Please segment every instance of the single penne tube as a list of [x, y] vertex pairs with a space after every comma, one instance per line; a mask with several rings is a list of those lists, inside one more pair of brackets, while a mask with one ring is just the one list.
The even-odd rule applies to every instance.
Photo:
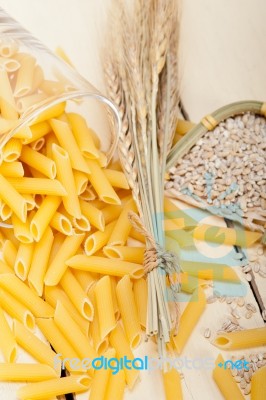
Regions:
[[14, 162], [20, 157], [22, 148], [22, 144], [20, 140], [19, 139], [11, 138], [6, 144], [3, 149], [3, 161], [8, 162]]
[[0, 68], [0, 85], [1, 89], [0, 104], [1, 114], [2, 118], [13, 120], [17, 120], [18, 118], [18, 113], [16, 109], [16, 106], [10, 81], [6, 70], [2, 68]]
[[0, 166], [0, 174], [4, 176], [5, 177], [23, 177], [24, 173], [24, 171], [22, 163], [17, 161], [13, 161], [15, 162], [3, 162]]
[[55, 233], [54, 234], [54, 239], [52, 247], [49, 258], [49, 266], [51, 262], [52, 262], [61, 246], [63, 243], [65, 239], [65, 235], [59, 232]]
[[48, 95], [59, 95], [63, 93], [64, 93], [64, 86], [61, 82], [50, 80], [43, 80], [40, 86], [40, 89]]
[[110, 245], [112, 246], [105, 246], [103, 250], [104, 253], [107, 257], [131, 262], [141, 264], [143, 264], [144, 257], [145, 247], [140, 247], [134, 246], [136, 247], [124, 246], [114, 246]]
[[8, 182], [21, 194], [41, 194], [49, 196], [49, 195], [54, 196], [66, 196], [66, 191], [59, 181], [55, 179], [51, 179], [23, 177], [24, 178], [8, 178]]
[[110, 183], [113, 187], [125, 189], [129, 189], [129, 186], [126, 178], [123, 172], [105, 168], [103, 171], [106, 177]]
[[106, 225], [115, 220], [117, 220], [120, 215], [122, 211], [123, 207], [122, 205], [109, 205], [101, 209], [104, 219]]
[[101, 168], [105, 168], [108, 164], [108, 162], [107, 157], [105, 153], [101, 151], [99, 151], [99, 156], [98, 160], [97, 160]]
[[140, 278], [142, 279], [135, 280], [133, 284], [133, 290], [135, 303], [140, 324], [143, 329], [146, 329], [147, 312], [148, 294], [148, 286], [146, 281], [144, 278]]
[[141, 243], [146, 244], [146, 242], [145, 238], [142, 234], [138, 232], [134, 229], [132, 228], [129, 234], [129, 237]]
[[212, 343], [218, 348], [226, 350], [230, 350], [254, 347], [262, 346], [266, 346], [266, 326], [261, 328], [247, 329], [236, 332], [225, 332], [217, 335], [217, 336]]
[[[130, 347], [129, 343], [121, 326], [118, 322], [115, 328], [110, 334], [110, 342], [111, 346], [115, 349], [116, 353], [116, 357], [119, 359], [125, 357], [129, 360], [133, 360], [134, 356]], [[139, 375], [139, 371], [135, 369], [129, 369], [125, 368], [124, 370], [126, 382], [129, 387], [129, 389], [132, 389], [138, 379]]]
[[51, 127], [47, 121], [42, 121], [44, 122], [40, 122], [31, 126], [30, 125], [31, 136], [28, 138], [23, 139], [22, 142], [24, 144], [28, 144], [34, 142], [39, 139], [51, 132]]
[[39, 242], [36, 243], [33, 251], [32, 260], [30, 268], [28, 275], [28, 283], [31, 289], [40, 297], [42, 296], [43, 292], [44, 282], [44, 278], [48, 265], [49, 257], [53, 242], [54, 236], [51, 228], [48, 227]]
[[104, 231], [105, 227], [105, 223], [104, 219], [103, 212], [96, 207], [95, 207], [88, 202], [84, 201], [85, 200], [80, 200], [80, 206], [82, 214], [86, 217], [92, 225], [101, 231]]
[[252, 376], [251, 383], [251, 400], [264, 400], [266, 391], [266, 366], [264, 366], [257, 370], [256, 370]]
[[80, 198], [81, 199], [86, 201], [90, 201], [90, 202], [95, 200], [97, 196], [95, 192], [92, 187], [88, 186], [87, 186], [84, 192], [79, 196]]
[[49, 366], [44, 364], [32, 363], [0, 363], [0, 379], [3, 381], [14, 381], [12, 382], [25, 381], [32, 382], [48, 380], [56, 377], [57, 375], [54, 369]]
[[44, 111], [39, 114], [38, 115], [36, 118], [32, 119], [30, 123], [28, 124], [33, 125], [38, 124], [38, 123], [50, 120], [50, 119], [55, 118], [59, 116], [64, 113], [66, 105], [65, 101], [51, 106], [50, 106]]
[[2, 221], [6, 221], [12, 216], [12, 212], [11, 208], [0, 199], [0, 219], [1, 217]]
[[119, 370], [116, 374], [110, 374], [106, 389], [105, 396], [104, 400], [112, 400], [114, 399], [119, 400], [123, 400], [126, 383], [125, 380], [125, 374], [123, 370]]
[[87, 159], [87, 163], [91, 172], [89, 179], [92, 185], [99, 197], [103, 202], [116, 205], [120, 205], [121, 203], [120, 199], [119, 198], [113, 188], [104, 174], [101, 168], [96, 160], [93, 160]]
[[111, 289], [112, 295], [112, 299], [114, 311], [114, 313], [116, 321], [118, 321], [120, 318], [120, 311], [117, 299], [116, 291], [117, 281], [116, 277], [112, 276], [110, 276]]
[[56, 167], [55, 162], [37, 151], [33, 150], [30, 146], [24, 145], [21, 151], [20, 160], [26, 164], [32, 167], [43, 174], [44, 175], [53, 180], [56, 176], [57, 171]]
[[126, 335], [130, 344], [131, 348], [136, 348], [140, 344], [141, 338], [141, 328], [134, 296], [132, 286], [129, 275], [125, 275], [117, 284], [116, 288], [116, 292], [118, 304]]
[[95, 294], [94, 292], [94, 288], [93, 285], [89, 291], [88, 295], [92, 303], [94, 308], [94, 312], [93, 323], [90, 324], [90, 327], [89, 334], [92, 340], [93, 346], [98, 354], [101, 355], [108, 349], [109, 341], [108, 342], [108, 337], [106, 337], [102, 339], [100, 329], [99, 318], [97, 309], [96, 304]]
[[73, 231], [73, 230], [71, 222], [66, 216], [59, 212], [55, 212], [50, 222], [50, 226], [57, 231], [62, 233], [67, 236], [72, 235]]
[[74, 170], [73, 173], [76, 189], [76, 194], [78, 195], [82, 194], [86, 190], [88, 183], [88, 177], [85, 173], [80, 171]]
[[63, 199], [63, 203], [66, 210], [69, 214], [76, 218], [81, 218], [81, 211], [78, 196], [76, 193], [76, 189], [75, 182], [72, 170], [70, 159], [67, 151], [63, 148], [53, 143], [52, 148], [52, 153], [56, 166], [57, 174], [57, 178], [61, 183], [66, 190], [67, 194]]
[[83, 215], [82, 214], [80, 218], [73, 218], [73, 226], [75, 229], [75, 230], [79, 232], [80, 231], [87, 232], [91, 230], [91, 226], [89, 220]]
[[93, 359], [97, 357], [97, 353], [90, 343], [87, 336], [83, 333], [78, 325], [68, 312], [62, 303], [59, 300], [56, 305], [54, 319], [55, 323], [60, 330], [73, 348], [76, 352], [81, 360], [88, 357], [88, 358]]
[[[45, 145], [45, 138], [41, 137], [43, 138], [38, 139], [35, 141], [30, 143], [29, 145], [31, 149], [37, 152], [40, 152], [41, 150]], [[41, 178], [46, 176], [42, 174]]]
[[45, 231], [49, 225], [53, 217], [61, 202], [61, 198], [56, 196], [46, 196], [46, 197], [41, 204], [35, 215], [33, 217], [30, 224], [30, 230], [35, 241], [39, 241], [42, 237]]
[[69, 258], [76, 254], [83, 240], [85, 235], [82, 233], [73, 235], [69, 236], [66, 236], [65, 239], [52, 262], [49, 265], [45, 275], [44, 282], [47, 286], [53, 286], [58, 284], [67, 269], [67, 265], [65, 263]]
[[224, 367], [224, 360], [220, 353], [215, 362], [215, 367], [212, 374], [214, 380], [223, 396], [224, 400], [232, 400], [230, 399], [239, 400], [244, 400], [244, 397], [241, 392], [229, 369], [221, 367], [220, 366], [221, 363]]
[[76, 141], [70, 128], [68, 124], [62, 121], [55, 119], [51, 119], [49, 122], [58, 140], [61, 147], [68, 153], [72, 168], [77, 170], [88, 174], [90, 173], [90, 169], [83, 157]]
[[168, 371], [162, 372], [163, 377], [163, 381], [165, 397], [166, 400], [183, 400], [183, 397], [181, 384], [181, 380], [179, 372], [174, 368], [172, 368], [172, 369]]
[[123, 276], [129, 274], [132, 279], [138, 279], [142, 277], [144, 273], [142, 265], [123, 261], [117, 262], [117, 260], [96, 256], [76, 255], [66, 261], [66, 264], [71, 267], [74, 268], [91, 272], [122, 277]]
[[1, 307], [0, 308], [0, 327], [1, 325], [0, 334], [0, 350], [1, 350], [5, 360], [8, 363], [12, 363], [16, 361], [17, 353], [17, 345], [14, 334], [13, 333], [6, 319], [3, 311]]
[[84, 248], [86, 255], [90, 256], [94, 254], [101, 249], [107, 244], [115, 225], [115, 220], [107, 225], [106, 226], [104, 230], [105, 231], [97, 231], [88, 236], [87, 237], [84, 244]]
[[[29, 167], [28, 165], [29, 174], [34, 178], [44, 178], [46, 179], [45, 175], [44, 175], [39, 171], [32, 167]], [[31, 143], [33, 144], [36, 142]]]
[[[41, 363], [48, 365], [53, 368], [55, 367], [55, 358], [56, 354], [47, 343], [44, 342], [40, 339], [33, 333], [26, 329], [25, 326], [15, 319], [13, 325], [14, 336], [17, 343], [32, 356]], [[61, 368], [55, 368], [58, 376], [60, 376]]]
[[86, 294], [88, 292], [92, 285], [94, 285], [99, 278], [98, 274], [92, 273], [86, 272], [88, 271], [74, 270], [73, 272], [75, 277]]
[[[206, 305], [206, 299], [203, 288], [199, 287], [193, 294], [181, 316], [177, 335], [173, 337], [174, 344], [179, 355], [181, 353], [194, 328], [195, 327], [203, 312]], [[190, 317], [193, 315], [193, 318]]]
[[25, 244], [33, 242], [33, 237], [30, 230], [30, 222], [28, 219], [24, 222], [22, 222], [14, 213], [11, 218], [12, 223], [15, 237], [19, 240], [19, 242], [25, 243]]
[[48, 318], [53, 316], [54, 312], [53, 308], [40, 298], [24, 283], [17, 277], [13, 274], [0, 274], [0, 287], [5, 290], [28, 308], [32, 313], [35, 317], [39, 317]]
[[[92, 383], [90, 393], [90, 400], [105, 400], [106, 396], [105, 398], [106, 389], [111, 373], [111, 372], [110, 368], [103, 369], [96, 370]], [[113, 360], [115, 356], [115, 350], [111, 348], [106, 351], [103, 355], [105, 359], [111, 359]]]
[[21, 64], [17, 74], [16, 85], [15, 84], [14, 95], [16, 97], [20, 97], [25, 96], [31, 92], [31, 90], [33, 83], [33, 79], [36, 60], [32, 57], [28, 55], [26, 55], [19, 60], [20, 64]]
[[[73, 370], [69, 361], [72, 359], [79, 359], [78, 355], [76, 352], [67, 340], [56, 324], [53, 318], [37, 318], [36, 321], [37, 325], [45, 337], [50, 343], [53, 348], [58, 355], [54, 361], [54, 368], [57, 369], [61, 364], [61, 359], [68, 359], [68, 361], [64, 363], [64, 367], [66, 367], [69, 371]], [[85, 370], [77, 366], [74, 370], [76, 372]]]
[[16, 259], [17, 249], [15, 245], [9, 240], [6, 240], [3, 245], [2, 248], [2, 257], [5, 262], [11, 267], [13, 267], [14, 264]]
[[[8, 73], [12, 73], [18, 70], [20, 66], [20, 64], [17, 60], [13, 59], [4, 58], [0, 58], [0, 65], [1, 69], [5, 69]], [[1, 49], [1, 46], [0, 48]], [[0, 51], [1, 53], [1, 50]]]
[[103, 276], [96, 284], [94, 290], [96, 305], [98, 314], [100, 331], [101, 339], [103, 339], [115, 328], [116, 324], [112, 295], [112, 289], [110, 280], [110, 276]]
[[48, 381], [28, 384], [19, 388], [17, 392], [17, 396], [19, 400], [29, 400], [27, 399], [36, 400], [45, 400], [51, 397], [56, 396], [63, 395], [69, 393], [77, 393], [85, 391], [89, 389], [91, 383], [91, 379], [86, 375], [80, 376], [74, 375], [72, 376], [64, 377], [62, 378], [52, 379]]
[[108, 246], [119, 245], [125, 245], [126, 242], [129, 236], [129, 234], [132, 228], [132, 226], [128, 217], [129, 210], [134, 212], [137, 213], [137, 209], [135, 203], [133, 199], [130, 199], [124, 206], [122, 211], [120, 215], [117, 220], [116, 224], [114, 228], [111, 236], [108, 242]]
[[47, 95], [43, 93], [33, 93], [35, 94], [30, 94], [26, 96], [22, 97], [19, 98], [16, 103], [18, 112], [21, 114], [26, 111], [29, 112], [29, 109], [32, 107], [36, 106], [36, 104], [40, 103], [47, 99]]
[[2, 232], [3, 236], [8, 240], [12, 242], [12, 243], [15, 247], [17, 249], [19, 245], [19, 241], [15, 238], [13, 231], [13, 229], [1, 228], [0, 226], [0, 232]]
[[86, 121], [81, 115], [74, 113], [67, 113], [67, 117], [70, 123], [72, 130], [73, 134], [80, 149], [82, 153], [86, 158], [95, 159], [99, 159], [99, 152], [96, 146], [95, 146], [93, 138], [91, 134], [91, 129], [87, 125]]
[[32, 134], [29, 126], [28, 125], [24, 125], [18, 129], [16, 129], [12, 137], [14, 138], [21, 139], [22, 139], [22, 144], [23, 144], [25, 139], [30, 139], [32, 136]]
[[69, 299], [61, 287], [57, 286], [50, 287], [46, 286], [44, 289], [44, 297], [47, 302], [54, 308], [56, 308], [56, 305], [58, 301], [60, 301], [68, 312], [69, 314], [72, 318], [78, 325], [83, 333], [87, 336], [88, 336], [89, 330], [89, 321], [82, 317], [77, 310], [73, 304]]
[[71, 271], [67, 269], [60, 281], [60, 284], [63, 289], [71, 301], [82, 317], [90, 321], [94, 320], [93, 319], [94, 311], [93, 306], [91, 302], [86, 294], [82, 289], [82, 288]]
[[7, 314], [21, 322], [26, 328], [32, 331], [34, 330], [35, 326], [35, 321], [34, 317], [30, 311], [20, 302], [6, 291], [0, 288], [0, 304], [1, 306]]
[[205, 224], [201, 224], [196, 226], [193, 232], [193, 238], [199, 240], [203, 240], [220, 244], [229, 245], [234, 245], [246, 248], [250, 247], [262, 237], [262, 233], [258, 232], [254, 232], [243, 230], [231, 228], [215, 226]]

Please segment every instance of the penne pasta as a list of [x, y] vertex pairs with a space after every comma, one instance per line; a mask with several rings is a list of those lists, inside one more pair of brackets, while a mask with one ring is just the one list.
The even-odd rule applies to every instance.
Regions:
[[24, 55], [26, 56], [23, 56], [19, 59], [20, 65], [17, 75], [16, 83], [14, 91], [14, 96], [16, 97], [20, 97], [25, 96], [30, 93], [33, 84], [33, 80], [35, 65], [36, 60], [32, 57], [28, 55]]
[[28, 96], [24, 96], [19, 98], [16, 103], [18, 112], [21, 114], [23, 114], [23, 112], [29, 112], [30, 109], [34, 109], [35, 105], [42, 102], [47, 99], [47, 95], [43, 93], [35, 93], [33, 94], [29, 94]]
[[93, 159], [99, 159], [99, 152], [97, 148], [94, 143], [94, 140], [91, 134], [91, 129], [87, 125], [85, 119], [81, 115], [73, 113], [67, 113], [67, 119], [69, 120], [72, 130], [73, 134], [78, 145], [82, 153], [86, 158]]
[[40, 172], [45, 176], [46, 176], [51, 179], [55, 179], [57, 171], [56, 167], [55, 162], [37, 151], [26, 145], [24, 145], [21, 152], [20, 159], [23, 162], [28, 165], [32, 167], [36, 170]]
[[49, 366], [44, 364], [16, 363], [0, 363], [0, 380], [5, 381], [11, 381], [15, 382], [22, 381], [35, 382], [48, 380], [57, 377], [55, 370]]
[[[31, 143], [30, 144], [30, 148], [35, 151], [40, 152], [41, 150], [45, 145], [45, 139], [43, 138], [41, 138]], [[39, 177], [45, 177], [45, 175], [44, 175], [40, 173], [39, 172], [40, 176]], [[39, 176], [35, 176], [37, 177]]]
[[52, 119], [49, 121], [61, 147], [68, 153], [72, 168], [85, 173], [90, 174], [90, 169], [87, 164], [83, 157], [71, 130], [68, 124], [62, 121], [54, 119]]
[[123, 261], [119, 261], [119, 266], [116, 260], [103, 257], [96, 256], [76, 255], [65, 262], [70, 267], [86, 271], [116, 276], [120, 276], [121, 277], [128, 274], [132, 279], [138, 279], [142, 277], [144, 273], [143, 268], [140, 264], [136, 264]]
[[76, 254], [84, 238], [84, 233], [79, 233], [81, 234], [77, 234], [65, 237], [64, 241], [58, 251], [53, 260], [49, 265], [45, 275], [44, 282], [47, 286], [53, 286], [57, 285], [62, 277], [66, 271], [67, 267], [66, 262], [69, 258]]
[[88, 183], [88, 176], [84, 173], [83, 172], [74, 170], [73, 173], [76, 189], [76, 194], [78, 195], [82, 194], [86, 190]]
[[181, 380], [179, 372], [174, 368], [170, 370], [162, 373], [163, 375], [163, 382], [165, 395], [165, 399], [168, 400], [183, 400], [183, 397], [181, 384]]
[[107, 337], [103, 338], [101, 336], [99, 318], [97, 309], [96, 304], [95, 294], [94, 291], [94, 287], [91, 287], [90, 291], [89, 291], [88, 295], [92, 303], [94, 308], [94, 312], [93, 323], [90, 324], [90, 330], [89, 332], [92, 339], [93, 345], [93, 346], [98, 354], [101, 355], [108, 349], [108, 343], [109, 345], [108, 339]]
[[32, 312], [35, 317], [39, 317], [48, 318], [53, 316], [54, 312], [53, 308], [36, 295], [29, 287], [13, 274], [7, 274], [0, 274], [0, 287], [5, 290], [28, 308]]
[[28, 219], [27, 218], [26, 222], [22, 222], [15, 214], [13, 214], [11, 219], [13, 227], [15, 237], [21, 242], [25, 244], [28, 244], [33, 242], [33, 238], [30, 229], [30, 220]]
[[[24, 222], [26, 221], [27, 213], [27, 205], [25, 200], [17, 191], [10, 182], [1, 175], [0, 176], [0, 197], [10, 208], [21, 221]], [[9, 178], [12, 179], [24, 179], [22, 178]]]
[[252, 376], [251, 383], [251, 400], [262, 400], [265, 398], [266, 388], [266, 366], [262, 366], [260, 369], [256, 370]]
[[48, 106], [47, 109], [39, 114], [37, 115], [39, 116], [31, 120], [30, 125], [34, 125], [39, 123], [42, 122], [47, 121], [53, 118], [55, 118], [59, 116], [64, 113], [66, 104], [65, 102], [61, 102], [52, 106]]
[[146, 329], [147, 312], [148, 294], [148, 288], [146, 280], [144, 278], [140, 278], [142, 279], [135, 280], [133, 284], [133, 288], [134, 298], [136, 306], [138, 317], [140, 324], [143, 329]]
[[122, 203], [121, 202], [118, 196], [105, 176], [101, 168], [97, 162], [98, 161], [87, 159], [87, 163], [91, 172], [89, 179], [92, 185], [99, 197], [103, 202], [115, 205], [119, 205]]
[[22, 144], [20, 140], [18, 139], [11, 138], [4, 147], [3, 150], [3, 158], [4, 162], [14, 162], [20, 157], [22, 148]]
[[90, 290], [91, 286], [93, 286], [99, 278], [98, 274], [92, 273], [90, 273], [86, 271], [78, 270], [74, 270], [73, 272], [75, 277], [86, 294]]
[[54, 229], [63, 234], [68, 236], [72, 234], [73, 232], [72, 224], [71, 223], [69, 219], [64, 215], [59, 212], [55, 212], [50, 222], [50, 226]]
[[53, 242], [54, 238], [53, 233], [50, 227], [48, 227], [39, 242], [37, 242], [34, 248], [30, 269], [28, 275], [28, 281], [29, 285], [37, 295], [41, 297], [43, 293], [44, 282], [44, 278], [48, 265], [49, 257]]
[[[182, 351], [193, 330], [201, 316], [205, 307], [206, 303], [206, 298], [203, 290], [200, 286], [193, 294], [188, 304], [182, 314], [180, 320], [178, 332], [176, 336], [173, 336], [173, 342], [179, 355]], [[193, 318], [190, 316], [193, 315]]]
[[11, 267], [13, 267], [14, 263], [15, 263], [17, 250], [16, 246], [9, 240], [6, 240], [3, 245], [2, 250], [2, 257], [5, 262]]
[[[7, 71], [5, 72], [12, 73], [18, 70], [20, 66], [20, 64], [17, 60], [13, 59], [4, 58], [0, 58], [0, 65], [1, 69], [3, 69]], [[1, 49], [1, 46], [0, 48]], [[0, 51], [1, 53], [1, 50]]]
[[114, 311], [111, 282], [109, 276], [103, 276], [96, 284], [94, 290], [95, 297], [98, 316], [99, 320], [100, 333], [102, 341], [116, 326], [116, 321]]
[[30, 230], [35, 241], [39, 241], [42, 237], [54, 215], [59, 206], [61, 202], [61, 198], [56, 196], [46, 196], [46, 197], [41, 204], [38, 210], [33, 217], [31, 222], [30, 225]]
[[19, 400], [29, 400], [27, 399], [36, 400], [45, 400], [51, 397], [56, 396], [62, 395], [73, 392], [77, 393], [85, 391], [89, 389], [91, 381], [87, 375], [79, 376], [71, 376], [60, 378], [52, 379], [48, 381], [28, 384], [20, 388], [17, 392], [17, 396]]
[[104, 231], [105, 227], [105, 223], [104, 219], [103, 212], [89, 203], [83, 200], [80, 200], [80, 206], [82, 214], [87, 218], [92, 225], [101, 231]]
[[145, 247], [140, 247], [134, 246], [136, 247], [124, 246], [106, 246], [103, 250], [104, 253], [107, 257], [117, 259], [123, 260], [135, 263], [142, 264], [143, 264]]
[[93, 318], [94, 310], [91, 302], [84, 291], [82, 289], [78, 282], [71, 271], [67, 269], [60, 281], [60, 284], [71, 301], [82, 317], [92, 322]]
[[215, 367], [213, 371], [213, 378], [218, 387], [222, 394], [225, 400], [232, 400], [230, 399], [239, 400], [244, 400], [244, 397], [241, 392], [231, 373], [229, 369], [225, 369], [220, 367], [219, 364], [225, 365], [224, 364], [224, 360], [220, 353], [217, 358], [215, 363]]
[[238, 349], [254, 347], [262, 346], [266, 345], [266, 327], [261, 327], [263, 328], [258, 328], [242, 330], [239, 332], [225, 332], [217, 335], [213, 342], [213, 344], [217, 347], [225, 350]]
[[0, 217], [2, 220], [3, 221], [7, 221], [12, 216], [12, 212], [11, 208], [7, 205], [0, 199]]
[[0, 102], [1, 116], [5, 119], [16, 120], [18, 119], [18, 115], [12, 89], [8, 75], [7, 71], [5, 69], [1, 68], [0, 69], [0, 83], [1, 91]]
[[[90, 393], [90, 400], [105, 400], [105, 395], [108, 382], [110, 378], [111, 372], [110, 368], [102, 369], [104, 368], [97, 370], [96, 370], [94, 378], [93, 377]], [[113, 349], [109, 349], [104, 353], [104, 357], [107, 359], [114, 359], [115, 355], [115, 350]]]
[[117, 281], [116, 277], [112, 276], [110, 276], [111, 289], [112, 293], [112, 299], [114, 311], [116, 321], [118, 321], [120, 317], [120, 312], [117, 299], [116, 291]]
[[63, 203], [66, 210], [70, 215], [76, 218], [81, 218], [81, 211], [78, 196], [76, 193], [76, 190], [74, 178], [68, 153], [62, 148], [53, 143], [52, 148], [52, 153], [56, 166], [57, 174], [57, 178], [65, 189], [68, 195], [63, 198]]
[[22, 142], [24, 144], [28, 144], [34, 142], [39, 139], [51, 132], [51, 127], [47, 121], [43, 121], [33, 125], [30, 127], [31, 135], [29, 138], [25, 138]]
[[119, 370], [116, 374], [110, 374], [106, 389], [105, 396], [104, 400], [123, 400], [126, 383], [125, 380], [125, 374], [123, 370]]
[[8, 178], [8, 183], [14, 187], [19, 193], [24, 194], [41, 194], [49, 196], [66, 196], [66, 191], [59, 181], [55, 179], [51, 180], [51, 179], [23, 177], [24, 178]]
[[21, 162], [13, 161], [15, 162], [3, 162], [0, 166], [0, 174], [4, 176], [5, 177], [23, 177], [24, 173], [24, 171], [23, 166]]
[[1, 325], [0, 334], [0, 349], [3, 355], [6, 362], [8, 363], [12, 363], [16, 361], [17, 355], [17, 344], [13, 333], [11, 329], [8, 324], [3, 311], [1, 307], [0, 308], [0, 327]]
[[129, 342], [131, 348], [136, 348], [140, 344], [141, 338], [141, 331], [140, 322], [138, 316], [137, 308], [135, 303], [133, 291], [132, 286], [129, 275], [125, 275], [117, 284], [116, 288], [116, 292], [118, 304], [126, 335]]
[[90, 256], [94, 254], [101, 249], [106, 245], [112, 233], [113, 229], [115, 225], [115, 222], [111, 222], [105, 227], [104, 231], [97, 231], [88, 236], [87, 237], [84, 244], [84, 248], [86, 255]]
[[134, 229], [132, 228], [129, 234], [130, 238], [131, 238], [141, 243], [145, 244], [146, 242], [145, 238], [142, 234], [138, 232]]
[[129, 236], [129, 234], [132, 228], [132, 226], [128, 218], [128, 215], [129, 211], [137, 212], [137, 209], [135, 203], [133, 199], [130, 199], [125, 205], [120, 215], [117, 220], [116, 224], [114, 228], [111, 236], [108, 242], [108, 246], [120, 245], [124, 246]]
[[13, 230], [11, 229], [5, 229], [0, 227], [0, 232], [2, 232], [2, 233], [7, 240], [11, 241], [15, 248], [17, 249], [19, 245], [19, 242], [15, 237], [13, 233]]
[[126, 178], [123, 172], [105, 168], [103, 171], [106, 177], [112, 186], [115, 187], [124, 189], [128, 190], [129, 188], [129, 186]]
[[0, 274], [5, 273], [13, 273], [13, 271], [11, 267], [10, 267], [4, 262], [0, 260]]

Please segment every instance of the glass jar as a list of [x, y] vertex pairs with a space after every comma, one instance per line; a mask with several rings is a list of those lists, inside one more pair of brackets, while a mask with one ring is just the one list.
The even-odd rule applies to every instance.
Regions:
[[[111, 101], [102, 95], [86, 80], [64, 61], [60, 59], [35, 38], [16, 21], [9, 16], [4, 10], [0, 8], [0, 163], [13, 161], [17, 158], [4, 156], [7, 147], [11, 140], [18, 139], [24, 143], [33, 144], [30, 138], [32, 127], [52, 118], [63, 118], [64, 112], [76, 113], [83, 117], [91, 133], [106, 157], [106, 165], [110, 161], [117, 144], [120, 127], [120, 119], [117, 109]], [[35, 142], [34, 144], [40, 149], [41, 143]], [[0, 223], [4, 227], [9, 225]], [[99, 135], [98, 140], [95, 135]]]

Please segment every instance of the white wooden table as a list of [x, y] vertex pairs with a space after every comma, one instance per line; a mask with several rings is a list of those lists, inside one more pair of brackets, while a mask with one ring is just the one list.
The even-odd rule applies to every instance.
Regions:
[[[265, 18], [266, 12], [266, 0], [200, 0], [184, 0], [181, 9], [180, 64], [180, 82], [182, 102], [191, 119], [196, 122], [203, 116], [228, 103], [240, 100], [266, 100], [266, 80], [265, 76], [266, 50], [265, 44], [266, 30]], [[103, 93], [104, 87], [100, 62], [100, 47], [110, 0], [1, 0], [1, 6], [44, 43], [53, 50], [59, 45], [64, 49], [80, 72]], [[188, 357], [214, 357], [218, 353], [201, 334], [207, 325], [215, 330], [222, 323], [227, 306], [223, 303], [216, 303], [208, 306], [183, 353]], [[183, 391], [185, 400], [223, 400], [211, 376], [211, 370], [184, 370]], [[124, 399], [139, 400], [148, 397], [157, 400], [164, 399], [162, 383], [158, 372], [142, 373], [142, 379], [133, 392], [127, 392]], [[0, 400], [15, 400], [15, 385], [0, 384]], [[263, 321], [257, 312], [251, 320], [242, 320], [245, 328], [263, 326]], [[155, 350], [152, 346], [142, 345], [135, 354], [150, 355], [155, 354]], [[246, 282], [248, 301], [255, 303], [254, 297]], [[89, 395], [78, 395], [77, 400], [85, 400]], [[259, 281], [260, 288], [265, 291], [265, 281]], [[21, 352], [20, 361], [28, 358]]]

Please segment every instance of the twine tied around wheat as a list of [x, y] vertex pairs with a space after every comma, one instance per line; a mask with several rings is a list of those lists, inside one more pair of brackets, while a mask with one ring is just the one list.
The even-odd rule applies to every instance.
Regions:
[[140, 218], [136, 213], [129, 210], [128, 217], [134, 229], [145, 237], [147, 245], [146, 249], [144, 253], [144, 261], [143, 263], [145, 276], [156, 268], [160, 267], [165, 272], [166, 276], [169, 280], [171, 293], [169, 298], [173, 301], [174, 307], [173, 335], [177, 335], [179, 316], [178, 293], [180, 290], [180, 274], [181, 272], [179, 264], [178, 259], [175, 253], [169, 251], [165, 251], [154, 239], [152, 235], [145, 227]]

